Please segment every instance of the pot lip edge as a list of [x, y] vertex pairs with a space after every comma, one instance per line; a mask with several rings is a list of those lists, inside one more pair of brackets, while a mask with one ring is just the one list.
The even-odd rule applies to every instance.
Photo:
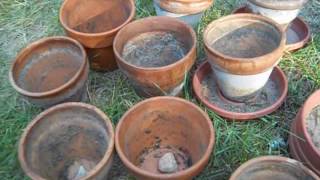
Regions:
[[[162, 9], [168, 12], [176, 14], [193, 15], [199, 14], [204, 12], [208, 9], [214, 4], [214, 0], [209, 0], [211, 1], [207, 6], [203, 8], [199, 8], [199, 10], [195, 11], [192, 13], [186, 11], [182, 13], [173, 12], [168, 10], [168, 9], [165, 8], [171, 5], [170, 4], [170, 2], [173, 7], [172, 3], [176, 3], [180, 4], [179, 7], [184, 6], [183, 4], [189, 3], [193, 3], [194, 2], [185, 2], [177, 0], [168, 2], [169, 4], [170, 5], [162, 5], [165, 3], [158, 3], [158, 1], [157, 0], [153, 2], [157, 3], [155, 4], [158, 6]], [[199, 3], [201, 2], [201, 1], [197, 2], [194, 3]]]
[[97, 37], [109, 35], [116, 32], [120, 30], [131, 21], [134, 19], [135, 15], [136, 6], [135, 5], [134, 0], [129, 0], [132, 7], [130, 14], [126, 20], [125, 22], [115, 28], [112, 29], [104, 32], [94, 33], [86, 33], [74, 30], [67, 25], [63, 19], [63, 11], [68, 1], [69, 0], [65, 0], [61, 6], [59, 11], [59, 19], [60, 23], [64, 29], [78, 36], [91, 37]]
[[[11, 66], [9, 73], [9, 80], [14, 89], [23, 95], [32, 98], [42, 98], [50, 96], [58, 93], [61, 92], [69, 87], [73, 84], [77, 82], [77, 81], [85, 71], [86, 68], [88, 64], [87, 59], [87, 54], [84, 48], [81, 44], [81, 43], [76, 40], [69, 37], [63, 36], [54, 36], [50, 37], [45, 37], [30, 43], [17, 54], [14, 61]], [[40, 47], [51, 41], [67, 41], [71, 43], [80, 49], [82, 56], [82, 62], [79, 68], [72, 78], [70, 79], [65, 83], [55, 88], [48, 91], [40, 92], [32, 92], [24, 89], [17, 84], [17, 82], [14, 77], [14, 69], [16, 65], [18, 60], [29, 50], [30, 52], [26, 54], [31, 54], [35, 48]]]
[[93, 105], [85, 103], [79, 102], [66, 102], [68, 103], [63, 103], [52, 107], [43, 111], [39, 114], [35, 116], [29, 124], [25, 127], [18, 143], [18, 159], [23, 170], [31, 179], [46, 180], [42, 176], [37, 173], [33, 171], [27, 163], [27, 160], [25, 154], [25, 149], [27, 138], [32, 130], [40, 123], [42, 119], [49, 115], [53, 113], [59, 112], [60, 109], [66, 109], [74, 107], [75, 108], [84, 108], [88, 110], [93, 113], [97, 114], [104, 121], [104, 125], [106, 125], [106, 131], [108, 131], [109, 136], [108, 140], [109, 144], [102, 158], [89, 172], [84, 178], [85, 179], [92, 178], [96, 176], [104, 167], [110, 161], [114, 151], [115, 141], [114, 139], [115, 135], [114, 128], [110, 118], [101, 110], [97, 107]]
[[[247, 121], [256, 119], [267, 113], [268, 115], [271, 111], [272, 112], [282, 105], [287, 95], [288, 91], [288, 80], [286, 76], [279, 66], [274, 67], [274, 71], [276, 71], [281, 74], [280, 80], [281, 78], [284, 83], [284, 87], [283, 92], [276, 102], [270, 106], [261, 110], [255, 112], [247, 113], [241, 113], [228, 111], [221, 108], [217, 106], [215, 106], [203, 97], [198, 89], [200, 88], [201, 82], [199, 82], [198, 75], [203, 69], [205, 66], [210, 65], [208, 61], [204, 61], [199, 67], [196, 71], [193, 77], [192, 86], [198, 100], [202, 103], [208, 108], [220, 116], [227, 118], [227, 121]], [[227, 114], [229, 114], [232, 113], [232, 116]]]
[[256, 6], [267, 9], [276, 10], [290, 11], [291, 10], [299, 10], [309, 1], [307, 0], [302, 1], [304, 2], [299, 3], [299, 2], [294, 5], [289, 6], [289, 8], [287, 7], [281, 6], [277, 6], [272, 4], [268, 4], [261, 2], [260, 2], [256, 0], [248, 0], [248, 2]]
[[[208, 114], [199, 107], [193, 103], [187, 100], [181, 98], [169, 96], [156, 96], [158, 97], [153, 97], [142, 101], [136, 104], [127, 111], [120, 119], [116, 128], [115, 135], [115, 145], [117, 153], [121, 160], [128, 169], [136, 174], [157, 179], [177, 178], [186, 176], [190, 176], [196, 174], [206, 164], [207, 164], [210, 157], [214, 149], [215, 143], [215, 138], [216, 140], [215, 133], [216, 131], [213, 125], [213, 121], [209, 118]], [[133, 111], [138, 107], [144, 104], [148, 103], [159, 100], [167, 100], [180, 102], [191, 107], [195, 109], [205, 118], [206, 122], [209, 126], [209, 130], [210, 134], [209, 141], [206, 151], [198, 162], [194, 164], [189, 168], [185, 170], [172, 174], [161, 174], [151, 173], [145, 170], [139, 168], [132, 163], [127, 157], [121, 147], [119, 141], [119, 137], [120, 129], [122, 125], [125, 118]]]
[[[175, 21], [181, 24], [183, 24], [183, 26], [187, 28], [191, 35], [192, 40], [193, 42], [191, 47], [187, 54], [184, 55], [184, 57], [173, 63], [165, 66], [157, 67], [147, 67], [137, 66], [133, 64], [129, 63], [123, 58], [121, 54], [117, 49], [115, 44], [117, 43], [118, 39], [122, 32], [125, 27], [120, 30], [117, 34], [113, 42], [113, 48], [116, 58], [116, 60], [120, 62], [131, 69], [138, 71], [150, 72], [155, 71], [165, 71], [167, 70], [183, 64], [188, 61], [188, 59], [192, 57], [193, 53], [194, 54], [196, 55], [197, 41], [196, 33], [195, 32], [190, 25], [179, 19], [171, 17], [161, 16], [152, 16], [144, 18], [143, 18], [127, 24], [126, 26], [130, 25], [134, 23], [138, 23], [144, 21], [151, 21], [157, 19], [161, 21], [166, 20]], [[147, 31], [149, 32], [153, 32], [153, 30], [151, 31]], [[197, 60], [195, 58], [193, 61]]]
[[[248, 13], [241, 13], [237, 14], [231, 14], [215, 20], [211, 21], [205, 28], [203, 32], [203, 42], [206, 49], [212, 54], [226, 60], [236, 62], [252, 62], [259, 61], [260, 58], [267, 57], [280, 51], [285, 49], [286, 39], [286, 33], [280, 26], [280, 25], [270, 18], [259, 15]], [[227, 20], [239, 19], [239, 18], [248, 20], [254, 18], [254, 20], [262, 22], [269, 25], [273, 27], [277, 30], [280, 35], [280, 41], [277, 47], [273, 50], [272, 51], [257, 57], [251, 58], [238, 58], [223, 54], [211, 47], [207, 37], [208, 35], [210, 30], [213, 29], [215, 24], [219, 24], [223, 23]]]

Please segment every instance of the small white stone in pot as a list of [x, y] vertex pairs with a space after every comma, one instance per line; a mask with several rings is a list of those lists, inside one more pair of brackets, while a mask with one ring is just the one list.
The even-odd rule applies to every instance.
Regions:
[[158, 168], [160, 172], [165, 173], [173, 173], [177, 171], [178, 169], [178, 165], [173, 153], [167, 153], [165, 154], [159, 159], [158, 164]]

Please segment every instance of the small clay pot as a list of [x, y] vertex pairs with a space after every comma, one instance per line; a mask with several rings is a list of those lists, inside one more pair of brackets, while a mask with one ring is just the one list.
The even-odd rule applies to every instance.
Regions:
[[248, 0], [247, 5], [248, 3], [248, 7], [253, 13], [262, 15], [268, 17], [279, 23], [285, 30], [289, 24], [297, 17], [300, 11], [300, 10], [308, 0], [283, 0], [279, 1], [269, 0]]
[[[115, 39], [114, 44], [114, 50], [116, 57], [117, 63], [122, 72], [127, 75], [138, 94], [142, 96], [149, 97], [163, 95], [167, 95], [176, 96], [180, 94], [183, 88], [185, 76], [191, 68], [195, 61], [196, 57], [196, 34], [192, 28], [183, 22], [174, 18], [166, 17], [149, 17], [135, 21], [127, 25], [122, 29], [120, 30]], [[160, 32], [169, 32], [175, 34], [176, 38], [184, 45], [187, 51], [183, 58], [171, 64], [160, 67], [144, 67], [131, 64], [124, 59], [122, 54], [124, 47], [129, 40], [143, 33], [147, 33]], [[159, 58], [158, 56], [153, 58]]]
[[19, 159], [21, 166], [24, 171], [30, 178], [35, 180], [54, 179], [107, 179], [107, 175], [112, 163], [114, 148], [114, 132], [112, 124], [108, 117], [102, 111], [91, 105], [80, 103], [67, 103], [58, 105], [47, 110], [38, 115], [27, 127], [22, 135], [19, 145]]
[[320, 89], [311, 95], [304, 104], [300, 110], [292, 124], [291, 129], [289, 140], [290, 154], [291, 152], [292, 157], [304, 163], [311, 169], [320, 176], [320, 150], [315, 146], [309, 133], [307, 129], [307, 125], [306, 124], [307, 118], [314, 108], [320, 105]]
[[205, 50], [214, 73], [219, 87], [224, 96], [229, 99], [238, 102], [245, 102], [255, 97], [268, 80], [273, 69], [279, 62], [285, 49], [286, 35], [276, 23], [270, 19], [262, 16], [250, 14], [236, 14], [221, 18], [210, 23], [205, 30], [203, 36], [205, 46]]
[[259, 179], [264, 180], [281, 180], [279, 179], [286, 180], [317, 180], [320, 178], [310, 170], [303, 165], [302, 163], [295, 160], [284, 157], [276, 156], [263, 156], [250, 160], [239, 167], [231, 176], [230, 180], [255, 180]]
[[22, 96], [32, 103], [41, 107], [46, 108], [63, 102], [74, 101], [81, 101], [86, 92], [86, 82], [88, 78], [89, 67], [85, 50], [80, 43], [70, 38], [64, 37], [52, 37], [48, 38], [45, 38], [30, 44], [18, 54], [11, 68], [9, 78], [12, 85]]
[[[106, 0], [97, 0], [93, 1], [83, 0], [65, 0], [60, 9], [60, 21], [67, 35], [81, 42], [85, 47], [89, 48], [88, 51], [89, 57], [92, 65], [91, 66], [94, 70], [103, 71], [113, 70], [116, 69], [114, 56], [112, 51], [111, 51], [114, 38], [119, 30], [134, 19], [135, 11], [135, 7], [134, 0], [118, 0], [114, 1]], [[96, 48], [99, 50], [92, 50]]]
[[[119, 122], [116, 131], [116, 148], [119, 156], [124, 164], [138, 179], [145, 180], [190, 180], [204, 169], [213, 150], [214, 142], [215, 138], [213, 125], [207, 114], [202, 111], [199, 107], [183, 99], [172, 97], [156, 97], [145, 100], [139, 103], [126, 112]], [[172, 152], [178, 162], [178, 166], [180, 170], [170, 174], [160, 173], [157, 165], [161, 155], [166, 152]]]

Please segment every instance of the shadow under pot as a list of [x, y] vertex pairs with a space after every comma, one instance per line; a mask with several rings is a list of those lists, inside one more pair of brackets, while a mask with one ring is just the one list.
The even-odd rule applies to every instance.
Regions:
[[58, 105], [47, 110], [38, 115], [27, 127], [22, 135], [19, 145], [19, 159], [21, 166], [24, 171], [30, 178], [35, 180], [44, 179], [54, 180], [63, 179], [73, 180], [78, 179], [82, 179], [86, 180], [91, 179], [99, 180], [106, 179], [112, 163], [114, 150], [114, 132], [112, 124], [108, 117], [102, 111], [91, 105], [80, 103], [66, 103]]
[[320, 178], [310, 170], [303, 165], [302, 163], [295, 160], [284, 157], [278, 156], [263, 156], [250, 160], [239, 167], [231, 176], [230, 180], [258, 180], [256, 179], [263, 180], [317, 180]]
[[292, 157], [304, 163], [311, 169], [320, 176], [320, 90], [318, 90], [309, 97], [300, 110], [296, 117], [291, 126], [291, 131], [289, 139], [289, 143], [290, 151]]
[[72, 39], [65, 37], [50, 37], [34, 42], [30, 44], [18, 54], [12, 66], [9, 76], [12, 86], [26, 99], [30, 102], [40, 107], [46, 108], [60, 103], [74, 101], [82, 101], [86, 96], [86, 83], [88, 78], [89, 66], [87, 60], [87, 56], [84, 49], [80, 43]]
[[169, 180], [190, 180], [201, 172], [207, 164], [213, 150], [215, 137], [212, 123], [207, 114], [203, 112], [200, 108], [190, 102], [179, 98], [165, 96], [167, 97], [157, 97], [148, 99], [137, 104], [124, 114], [117, 127], [116, 132], [116, 148], [119, 156], [124, 164], [138, 179], [145, 180], [152, 180], [156, 179]]
[[281, 25], [283, 29], [286, 29], [291, 22], [297, 17], [300, 11], [300, 10], [308, 0], [283, 0], [279, 1], [271, 0], [248, 0], [247, 3], [248, 8], [253, 12], [253, 13], [262, 15], [272, 19], [276, 22]]
[[147, 97], [163, 95], [175, 96], [180, 95], [183, 89], [186, 75], [189, 71], [194, 63], [196, 58], [196, 35], [192, 28], [180, 20], [168, 17], [149, 17], [132, 22], [119, 31], [114, 42], [114, 50], [116, 57], [117, 63], [122, 72], [130, 79], [131, 83], [139, 95]]
[[238, 102], [245, 102], [253, 100], [260, 92], [267, 82], [274, 68], [279, 62], [283, 54], [285, 48], [286, 38], [285, 34], [275, 22], [268, 18], [262, 16], [250, 14], [237, 14], [235, 15], [231, 15], [221, 18], [210, 23], [205, 30], [203, 36], [205, 46], [205, 50], [207, 55], [219, 88], [222, 93], [227, 99]]
[[60, 9], [60, 21], [67, 35], [77, 40], [86, 47], [92, 69], [98, 71], [111, 71], [117, 69], [117, 67], [112, 48], [114, 38], [119, 30], [124, 26], [134, 19], [135, 9], [134, 0], [118, 0], [114, 1], [106, 0], [96, 0], [92, 1], [84, 0], [65, 0]]
[[204, 12], [213, 4], [213, 0], [193, 0], [189, 1], [173, 0], [153, 0], [153, 2], [156, 12], [157, 16], [165, 16], [177, 18], [185, 22], [195, 28], [198, 24]]

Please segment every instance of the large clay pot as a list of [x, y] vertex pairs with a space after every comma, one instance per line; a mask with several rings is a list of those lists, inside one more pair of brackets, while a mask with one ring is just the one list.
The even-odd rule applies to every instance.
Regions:
[[204, 32], [203, 37], [205, 46], [205, 50], [214, 73], [219, 87], [223, 95], [227, 98], [234, 101], [243, 102], [247, 101], [255, 97], [265, 85], [269, 78], [273, 69], [279, 62], [284, 52], [286, 40], [286, 35], [276, 23], [270, 19], [262, 16], [250, 14], [238, 14], [227, 16], [214, 21], [208, 25]]
[[134, 19], [135, 11], [135, 7], [134, 0], [118, 0], [114, 1], [108, 0], [96, 0], [92, 1], [84, 0], [65, 0], [60, 9], [60, 21], [67, 35], [81, 42], [87, 49], [90, 59], [92, 62], [91, 68], [100, 71], [108, 71], [116, 69], [114, 56], [112, 51], [111, 51], [114, 38], [119, 30]]
[[114, 150], [114, 132], [112, 124], [108, 117], [102, 111], [91, 105], [80, 103], [66, 103], [58, 105], [47, 110], [38, 115], [27, 127], [22, 135], [19, 145], [19, 160], [22, 168], [27, 175], [33, 180], [56, 179], [83, 179], [87, 180], [92, 179], [98, 180], [107, 179], [107, 175], [112, 165]]
[[[156, 97], [141, 102], [133, 107], [123, 115], [116, 129], [116, 148], [119, 156], [124, 164], [138, 179], [145, 180], [190, 180], [204, 169], [213, 150], [214, 142], [215, 138], [213, 125], [207, 114], [202, 111], [199, 107], [183, 99], [172, 97]], [[165, 152], [170, 152], [174, 153], [176, 159], [186, 154], [188, 158], [179, 165], [188, 162], [189, 166], [186, 169], [169, 174], [163, 174], [159, 172], [157, 166], [160, 155]]]
[[317, 180], [320, 178], [310, 170], [303, 165], [302, 163], [295, 160], [284, 157], [276, 156], [263, 156], [250, 160], [239, 167], [231, 176], [230, 180], [259, 180], [257, 179], [266, 180]]
[[89, 65], [88, 65], [86, 52], [80, 43], [72, 39], [65, 37], [53, 37], [49, 38], [45, 38], [30, 44], [18, 54], [12, 66], [9, 76], [11, 84], [21, 95], [32, 103], [45, 108], [64, 102], [75, 101], [81, 101], [86, 92], [86, 82], [88, 78]]
[[156, 12], [158, 16], [166, 16], [171, 17], [178, 18], [182, 20], [195, 28], [200, 20], [205, 10], [209, 8], [213, 3], [213, 0], [184, 0], [186, 1], [178, 0], [154, 0], [154, 5]]
[[300, 10], [308, 0], [283, 0], [279, 1], [269, 0], [248, 0], [248, 6], [251, 10], [254, 13], [262, 15], [268, 17], [272, 19], [278, 23], [285, 29], [298, 15], [300, 11]]
[[[115, 39], [114, 44], [114, 50], [116, 57], [117, 63], [122, 72], [127, 75], [138, 94], [147, 97], [163, 95], [169, 95], [176, 96], [180, 94], [183, 88], [185, 76], [191, 68], [195, 61], [196, 57], [196, 36], [193, 29], [182, 21], [173, 18], [165, 17], [149, 17], [135, 21], [127, 25], [122, 29], [120, 30]], [[187, 52], [182, 59], [168, 65], [160, 67], [144, 67], [131, 64], [124, 59], [122, 54], [124, 47], [129, 40], [143, 33], [160, 32], [167, 32], [174, 33], [178, 40], [181, 41], [186, 48]], [[153, 58], [159, 58], [158, 56]]]
[[307, 118], [314, 108], [320, 105], [320, 90], [318, 90], [309, 97], [300, 110], [292, 124], [291, 129], [289, 140], [290, 152], [292, 157], [306, 164], [306, 165], [320, 176], [320, 150], [315, 146], [309, 133], [307, 129], [307, 125], [306, 124]]

